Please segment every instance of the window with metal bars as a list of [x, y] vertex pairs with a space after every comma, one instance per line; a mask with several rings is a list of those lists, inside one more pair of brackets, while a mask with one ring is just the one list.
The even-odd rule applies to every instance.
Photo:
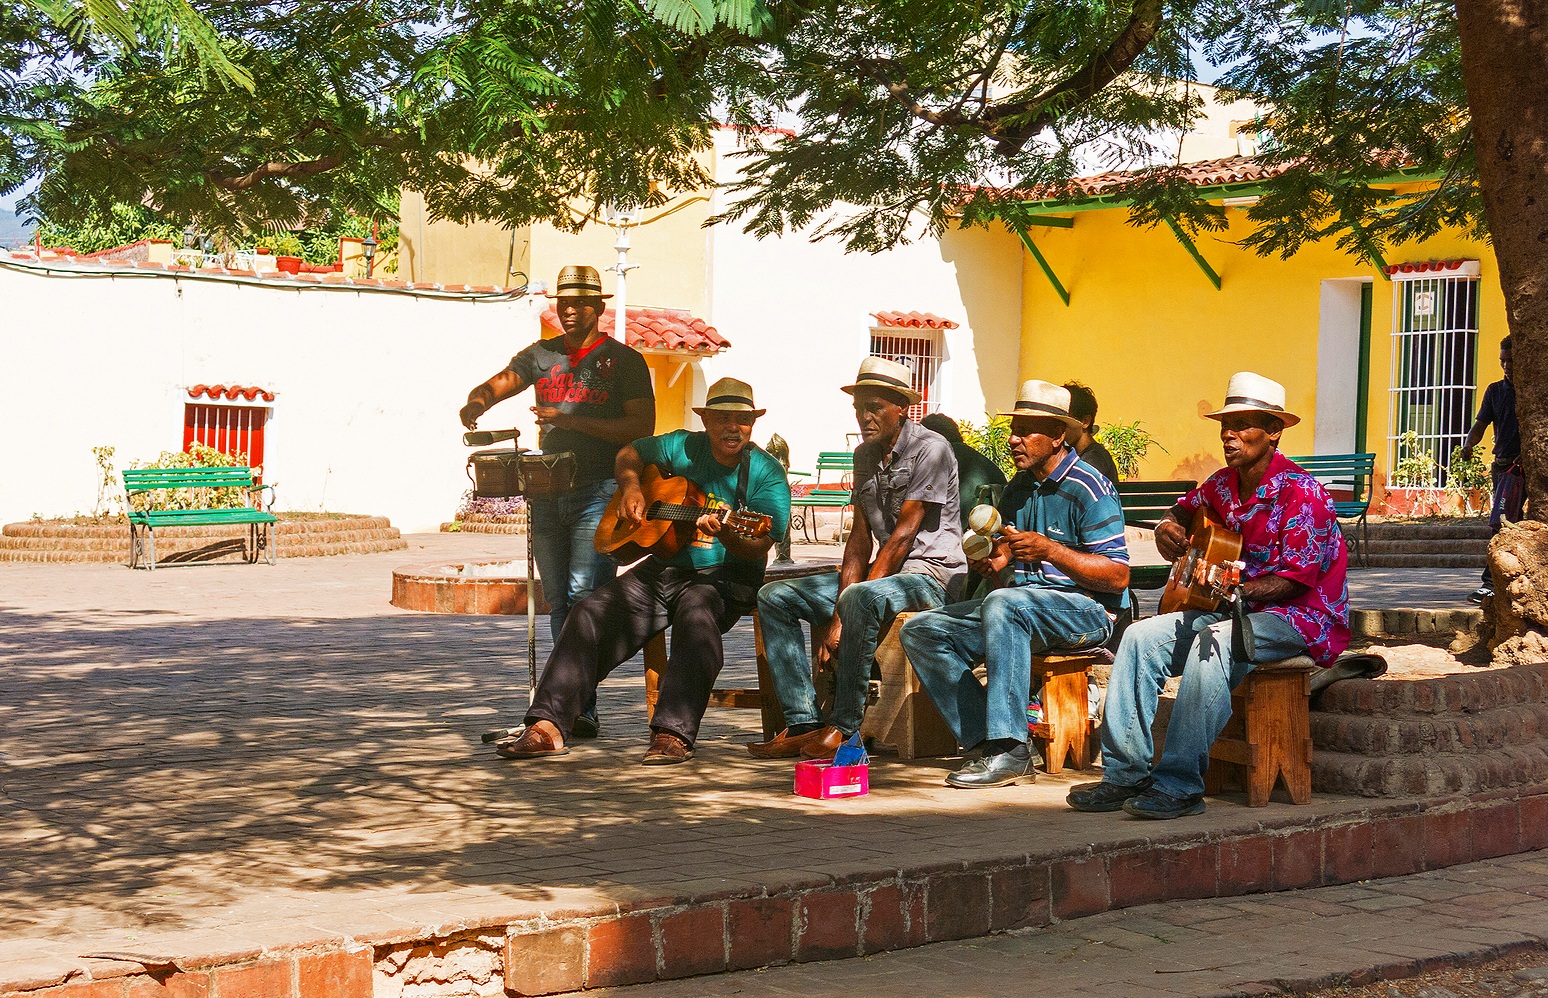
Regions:
[[264, 430], [270, 410], [266, 407], [195, 403], [186, 403], [182, 451], [188, 452], [196, 442], [232, 456], [245, 455], [246, 464], [253, 469], [255, 481], [260, 481], [264, 457]]
[[1395, 485], [1433, 488], [1444, 487], [1452, 451], [1465, 442], [1475, 404], [1480, 280], [1477, 261], [1467, 261], [1452, 271], [1430, 270], [1393, 274], [1392, 374], [1390, 383], [1389, 442], [1390, 475]]
[[912, 371], [912, 386], [922, 397], [921, 402], [909, 407], [906, 415], [916, 422], [925, 415], [939, 411], [940, 407], [938, 377], [942, 352], [938, 332], [931, 330], [910, 331], [906, 336], [889, 329], [873, 329], [871, 334], [870, 355], [883, 357], [905, 365]]

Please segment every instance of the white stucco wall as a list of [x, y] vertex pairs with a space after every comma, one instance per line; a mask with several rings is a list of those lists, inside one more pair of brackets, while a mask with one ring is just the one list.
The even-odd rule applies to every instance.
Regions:
[[[445, 300], [368, 291], [306, 290], [158, 276], [49, 276], [0, 266], [0, 300], [5, 303], [0, 413], [0, 522], [90, 512], [97, 492], [92, 446], [112, 445], [119, 469], [181, 447], [186, 388], [199, 383], [257, 385], [277, 392], [266, 434], [265, 480], [278, 486], [276, 509], [337, 511], [385, 515], [403, 531], [432, 530], [451, 517], [467, 485], [457, 412], [472, 387], [502, 367], [518, 348], [536, 338], [541, 302]], [[489, 413], [482, 429], [525, 424], [524, 441], [533, 442], [528, 403], [516, 398]]]
[[[845, 253], [840, 241], [811, 242], [804, 232], [758, 241], [734, 223], [705, 230], [710, 243], [709, 321], [732, 342], [732, 348], [703, 364], [705, 379], [733, 376], [752, 383], [759, 405], [769, 410], [754, 433], [760, 444], [777, 431], [791, 444], [793, 469], [812, 470], [818, 451], [845, 449], [845, 434], [856, 431], [850, 397], [838, 389], [854, 380], [878, 311], [927, 311], [959, 323], [959, 328], [943, 331], [947, 360], [943, 370], [942, 411], [956, 418], [982, 422], [984, 411], [1013, 403], [1020, 342], [1021, 250], [1015, 236], [1006, 231], [967, 230], [947, 233], [941, 240], [927, 238], [882, 254]], [[740, 161], [725, 156], [736, 144], [736, 133], [723, 129], [716, 136], [722, 172], [734, 170]], [[724, 194], [716, 194], [715, 212], [722, 210]]]

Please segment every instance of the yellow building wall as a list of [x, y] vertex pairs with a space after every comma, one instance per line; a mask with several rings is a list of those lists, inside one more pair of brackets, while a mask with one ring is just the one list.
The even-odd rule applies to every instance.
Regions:
[[[1328, 241], [1304, 247], [1289, 260], [1261, 257], [1236, 243], [1251, 230], [1243, 209], [1230, 209], [1228, 230], [1195, 240], [1202, 254], [1223, 280], [1217, 291], [1167, 226], [1144, 230], [1127, 225], [1127, 209], [1077, 212], [1073, 229], [1034, 227], [1030, 236], [1072, 297], [1066, 308], [1032, 256], [1021, 251], [1024, 286], [1019, 381], [1033, 377], [1060, 383], [1073, 378], [1087, 383], [1099, 398], [1099, 423], [1140, 420], [1167, 451], [1152, 450], [1140, 468], [1141, 479], [1201, 478], [1222, 466], [1217, 423], [1200, 417], [1221, 404], [1230, 375], [1247, 369], [1285, 384], [1288, 407], [1304, 420], [1284, 434], [1281, 447], [1290, 454], [1312, 453], [1316, 407], [1321, 281], [1363, 277], [1373, 280], [1366, 446], [1376, 453], [1379, 473], [1387, 464], [1393, 286], [1374, 265], [1359, 262]], [[1485, 385], [1499, 378], [1498, 341], [1508, 331], [1492, 249], [1455, 231], [1421, 243], [1390, 248], [1385, 257], [1390, 264], [1440, 259], [1481, 260], [1478, 400]]]
[[[651, 354], [645, 357], [651, 370], [656, 399], [656, 433], [665, 433], [680, 429], [697, 429], [697, 423], [691, 426], [687, 406], [693, 381], [693, 367], [698, 363], [694, 360], [687, 369], [679, 371], [679, 367], [685, 361], [675, 358]], [[668, 385], [676, 375], [675, 383]]]
[[[481, 286], [518, 286], [524, 282], [521, 274], [530, 274], [530, 227], [513, 230], [488, 221], [463, 224], [444, 220], [431, 222], [422, 194], [406, 189], [401, 192], [397, 280]], [[551, 283], [555, 274], [546, 278]]]

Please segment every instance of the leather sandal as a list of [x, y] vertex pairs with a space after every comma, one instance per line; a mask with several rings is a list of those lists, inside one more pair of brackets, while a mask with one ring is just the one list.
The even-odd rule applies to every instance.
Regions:
[[662, 731], [654, 733], [649, 747], [642, 760], [642, 765], [651, 766], [676, 764], [685, 762], [692, 758], [694, 750], [686, 741], [674, 734]]
[[533, 726], [529, 726], [516, 738], [496, 743], [495, 750], [500, 757], [508, 759], [529, 759], [558, 757], [570, 754], [568, 746], [557, 746], [547, 734]]

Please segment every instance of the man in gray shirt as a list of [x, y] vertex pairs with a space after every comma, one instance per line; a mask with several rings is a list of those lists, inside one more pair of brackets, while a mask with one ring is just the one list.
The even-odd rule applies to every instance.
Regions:
[[[852, 395], [863, 442], [854, 453], [853, 522], [839, 575], [826, 574], [771, 583], [760, 589], [758, 601], [764, 647], [774, 687], [784, 709], [787, 728], [770, 740], [747, 745], [754, 758], [827, 758], [862, 725], [872, 664], [882, 625], [898, 613], [943, 607], [951, 577], [965, 571], [966, 561], [962, 548], [956, 460], [946, 439], [907, 419], [906, 407], [920, 401], [907, 366], [878, 356], [864, 360], [855, 384], [842, 389]], [[800, 624], [804, 620], [822, 640], [816, 651], [819, 668], [833, 661], [835, 674], [834, 703], [826, 724], [821, 718]]]

